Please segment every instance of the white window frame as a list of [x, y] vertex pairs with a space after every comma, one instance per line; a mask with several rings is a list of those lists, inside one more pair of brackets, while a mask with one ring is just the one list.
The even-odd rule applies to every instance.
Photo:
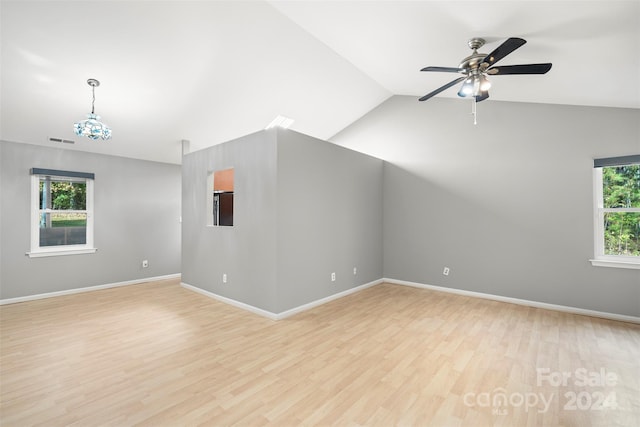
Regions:
[[592, 266], [636, 269], [640, 269], [640, 257], [615, 255], [606, 255], [604, 249], [604, 214], [607, 212], [640, 212], [640, 208], [604, 208], [602, 167], [594, 167], [593, 172], [594, 216], [594, 258], [590, 260]]
[[[54, 213], [59, 211], [46, 209], [42, 210], [40, 206], [40, 181], [41, 177], [50, 176], [46, 174], [31, 174], [31, 224], [30, 228], [31, 232], [30, 251], [26, 253], [30, 258], [94, 253], [98, 250], [94, 246], [94, 217], [93, 213], [94, 205], [94, 180], [90, 178], [85, 178], [67, 177], [72, 181], [86, 183], [86, 210], [79, 211], [67, 210], [64, 212], [79, 212], [86, 213], [87, 217], [86, 232], [86, 244], [73, 245], [40, 246], [40, 215], [42, 212], [49, 213]], [[57, 175], [56, 179], [60, 178], [65, 179], [65, 175]]]

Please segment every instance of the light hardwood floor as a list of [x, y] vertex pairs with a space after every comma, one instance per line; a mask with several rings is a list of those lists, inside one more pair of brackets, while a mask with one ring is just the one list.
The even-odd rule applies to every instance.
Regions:
[[636, 325], [388, 284], [379, 285], [281, 321], [271, 321], [181, 288], [176, 279], [1, 306], [0, 422], [1, 426], [122, 426], [237, 425], [252, 426], [343, 425], [488, 426], [493, 425], [640, 426], [640, 326]]

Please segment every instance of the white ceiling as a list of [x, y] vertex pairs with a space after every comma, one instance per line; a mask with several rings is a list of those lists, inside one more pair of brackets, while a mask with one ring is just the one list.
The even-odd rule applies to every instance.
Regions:
[[[48, 141], [49, 136], [74, 140], [75, 144], [64, 144], [65, 148], [160, 161], [180, 163], [181, 139], [191, 140], [191, 149], [199, 149], [263, 129], [277, 114], [293, 118], [295, 130], [326, 140], [391, 96], [397, 94], [419, 97], [455, 78], [455, 74], [419, 72], [426, 65], [455, 66], [468, 54], [467, 39], [483, 36], [488, 44], [479, 51], [488, 53], [510, 36], [523, 37], [529, 42], [500, 62], [504, 65], [552, 61], [553, 69], [543, 76], [493, 76], [490, 100], [633, 108], [640, 108], [640, 1], [288, 1], [15, 1], [1, 0], [1, 84], [0, 139], [46, 145], [63, 146]], [[75, 137], [71, 126], [90, 111], [91, 92], [86, 80], [90, 77], [102, 81], [96, 92], [96, 111], [113, 130], [113, 139], [107, 142]], [[455, 87], [437, 96], [456, 97]]]

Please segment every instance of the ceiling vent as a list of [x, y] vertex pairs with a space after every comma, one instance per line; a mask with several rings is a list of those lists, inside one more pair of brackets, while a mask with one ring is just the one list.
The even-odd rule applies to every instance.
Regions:
[[60, 138], [50, 137], [49, 136], [49, 141], [53, 142], [62, 143], [73, 144], [76, 142], [73, 140], [69, 140]]

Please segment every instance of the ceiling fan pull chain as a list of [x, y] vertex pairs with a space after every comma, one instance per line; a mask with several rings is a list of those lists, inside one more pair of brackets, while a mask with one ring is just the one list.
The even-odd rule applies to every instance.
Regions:
[[475, 96], [473, 96], [472, 99], [472, 114], [474, 118], [474, 125], [478, 124], [477, 123], [477, 101]]

